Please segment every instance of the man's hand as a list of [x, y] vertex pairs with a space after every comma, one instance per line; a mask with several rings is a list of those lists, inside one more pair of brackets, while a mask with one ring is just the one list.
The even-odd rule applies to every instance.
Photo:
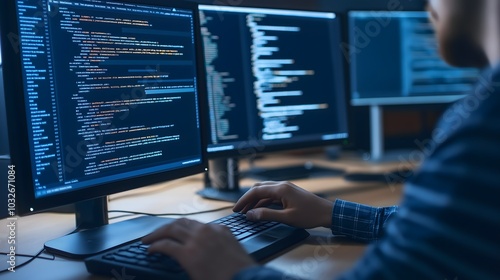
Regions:
[[[241, 197], [232, 210], [246, 214], [247, 219], [255, 221], [265, 220], [278, 221], [293, 226], [303, 228], [312, 228], [321, 226], [331, 228], [331, 222], [333, 206], [332, 202], [300, 188], [289, 182], [263, 182], [257, 184]], [[273, 203], [282, 203], [283, 209], [279, 210], [263, 208]]]
[[154, 253], [161, 253], [169, 256], [178, 261], [192, 279], [218, 279], [222, 280], [227, 279], [231, 279], [236, 273], [245, 268], [256, 265], [252, 258], [246, 253], [227, 227], [221, 225], [211, 224], [203, 224], [192, 220], [184, 219], [179, 219], [172, 223], [164, 226], [143, 238], [142, 242], [146, 244], [150, 244], [149, 252]]

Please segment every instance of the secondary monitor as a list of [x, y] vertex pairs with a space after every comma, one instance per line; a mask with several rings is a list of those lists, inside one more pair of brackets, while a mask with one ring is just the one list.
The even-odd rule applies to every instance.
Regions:
[[[2, 4], [2, 33], [11, 35], [2, 39], [5, 72], [6, 100], [11, 148], [12, 172], [15, 172], [17, 201], [16, 210], [18, 214], [30, 214], [58, 206], [77, 202], [77, 225], [84, 228], [107, 224], [106, 195], [202, 172], [206, 169], [206, 146], [204, 139], [205, 74], [199, 37], [197, 5], [185, 2], [144, 0], [126, 1], [84, 0], [67, 1], [49, 0], [16, 0]], [[90, 232], [80, 237], [64, 237], [45, 246], [54, 252], [75, 256], [84, 256], [139, 237], [150, 232], [157, 223], [147, 217], [117, 227], [119, 232], [112, 232], [109, 227], [97, 233], [95, 242], [87, 246]]]
[[349, 13], [349, 51], [345, 47], [344, 52], [350, 61], [351, 91], [351, 104], [355, 106], [439, 103], [447, 103], [458, 100], [473, 89], [479, 73], [478, 69], [470, 68], [466, 69], [453, 67], [447, 64], [441, 57], [438, 50], [438, 46], [433, 27], [429, 20], [428, 12], [419, 11], [377, 12], [353, 11]]
[[458, 68], [448, 65], [440, 56], [434, 30], [427, 12], [421, 11], [401, 11], [385, 12], [363, 11], [351, 11], [348, 15], [349, 44], [343, 44], [343, 52], [349, 63], [350, 68], [351, 106], [370, 106], [371, 140], [371, 160], [384, 160], [383, 129], [383, 106], [394, 105], [423, 104], [450, 103], [462, 98], [473, 89], [481, 70], [470, 68]]
[[[311, 11], [225, 6], [199, 5], [200, 13], [201, 31], [204, 45], [207, 76], [210, 122], [210, 133], [208, 149], [210, 158], [233, 158], [253, 156], [257, 154], [301, 148], [317, 147], [340, 142], [348, 138], [346, 100], [344, 82], [343, 60], [340, 48], [340, 21], [336, 13]], [[281, 176], [290, 179], [294, 176], [302, 176], [304, 168], [300, 167], [295, 169], [285, 169]], [[268, 174], [256, 178], [265, 179], [276, 179]]]

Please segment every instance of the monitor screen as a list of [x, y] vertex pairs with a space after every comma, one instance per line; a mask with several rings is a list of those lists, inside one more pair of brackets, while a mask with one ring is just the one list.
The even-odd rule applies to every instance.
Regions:
[[479, 70], [454, 68], [442, 60], [440, 56], [432, 25], [429, 21], [427, 12], [419, 11], [385, 12], [377, 12], [351, 11], [349, 15], [349, 51], [343, 50], [349, 59], [351, 82], [351, 104], [356, 106], [375, 105], [438, 103], [445, 103], [457, 100], [472, 90], [479, 74]]
[[201, 31], [204, 43], [210, 115], [210, 137], [208, 151], [211, 156], [247, 156], [251, 154], [296, 148], [301, 148], [327, 144], [347, 138], [347, 111], [344, 87], [343, 64], [340, 48], [340, 33], [339, 20], [335, 13], [238, 7], [200, 5]]
[[7, 10], [13, 14], [6, 27], [9, 34], [18, 34], [18, 49], [9, 46], [4, 54], [4, 66], [12, 70], [6, 82], [7, 108], [11, 140], [12, 162], [16, 167], [19, 192], [23, 191], [21, 211], [30, 212], [92, 198], [201, 172], [206, 166], [202, 119], [204, 94], [204, 76], [201, 45], [198, 41], [198, 12], [195, 6], [183, 2], [78, 0], [70, 1], [48, 0], [18, 0], [9, 2]]

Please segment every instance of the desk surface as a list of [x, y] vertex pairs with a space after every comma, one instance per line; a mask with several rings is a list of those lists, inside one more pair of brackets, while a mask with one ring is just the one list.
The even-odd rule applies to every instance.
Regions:
[[[350, 268], [365, 250], [365, 245], [349, 241], [339, 237], [334, 238], [328, 229], [319, 228], [309, 230], [311, 236], [303, 242], [264, 262], [265, 265], [308, 279], [331, 279]], [[231, 203], [206, 200], [194, 194], [203, 187], [202, 177], [198, 175], [109, 196], [109, 210], [123, 210], [156, 213], [188, 213], [218, 208], [231, 205]], [[359, 183], [347, 182], [340, 177], [295, 180], [294, 183], [310, 191], [326, 194], [332, 200], [339, 198], [377, 206], [397, 205], [401, 195], [401, 186], [381, 183]], [[18, 218], [17, 223], [17, 254], [34, 254], [42, 248], [45, 241], [61, 236], [74, 230], [74, 215], [45, 213]], [[53, 260], [37, 259], [13, 273], [0, 273], [0, 279], [78, 280], [83, 279], [109, 279], [88, 274], [83, 262], [57, 257]], [[399, 167], [394, 164], [381, 164], [375, 165], [353, 158], [344, 158], [338, 161], [328, 161], [321, 156], [306, 158], [316, 164], [346, 169], [350, 172], [366, 171], [379, 172]], [[304, 157], [282, 155], [257, 162], [259, 166], [276, 166], [284, 162], [291, 164], [304, 162]], [[208, 222], [230, 213], [230, 209], [216, 212], [189, 216], [189, 218], [204, 222]], [[7, 220], [0, 220], [0, 251], [7, 252]], [[1, 269], [6, 268], [6, 256], [0, 256]], [[244, 179], [241, 185], [252, 185], [255, 181]], [[17, 264], [24, 262], [27, 258], [17, 257]], [[246, 167], [243, 162], [241, 169]]]

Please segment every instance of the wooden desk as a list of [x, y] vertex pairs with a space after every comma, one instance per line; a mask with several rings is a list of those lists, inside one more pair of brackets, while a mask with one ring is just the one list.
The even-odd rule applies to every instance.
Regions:
[[[365, 245], [356, 243], [340, 238], [334, 238], [328, 229], [319, 228], [310, 230], [311, 236], [302, 243], [289, 249], [281, 254], [264, 262], [268, 266], [288, 272], [307, 279], [331, 279], [350, 268], [365, 250]], [[218, 208], [231, 205], [230, 203], [205, 200], [193, 194], [202, 187], [202, 176], [198, 175], [174, 181], [151, 186], [110, 196], [109, 210], [124, 210], [157, 213], [186, 213]], [[379, 183], [358, 183], [346, 182], [340, 177], [293, 181], [298, 185], [311, 191], [327, 194], [332, 200], [339, 198], [374, 205], [383, 206], [397, 204], [401, 194], [401, 187]], [[74, 215], [46, 213], [19, 218], [17, 222], [17, 254], [34, 254], [42, 248], [45, 241], [61, 236], [74, 230]], [[109, 279], [88, 274], [83, 262], [57, 257], [54, 261], [38, 259], [12, 273], [0, 273], [0, 279], [75, 280], [86, 279]], [[342, 168], [352, 171], [363, 171], [370, 170], [376, 172], [389, 168], [394, 168], [394, 164], [377, 166], [352, 158], [347, 158], [332, 163], [321, 157], [309, 158], [316, 164]], [[291, 164], [303, 162], [303, 158], [280, 156], [274, 156], [270, 159], [257, 163], [262, 166], [275, 166], [279, 163], [285, 162]], [[212, 213], [189, 216], [189, 218], [204, 222], [208, 222], [230, 213], [230, 209]], [[0, 220], [0, 251], [7, 251], [6, 237], [7, 237], [6, 220]], [[7, 267], [6, 256], [2, 255], [0, 259], [2, 269]], [[255, 181], [244, 179], [241, 185], [252, 185]], [[17, 257], [17, 264], [24, 262], [27, 258]]]

